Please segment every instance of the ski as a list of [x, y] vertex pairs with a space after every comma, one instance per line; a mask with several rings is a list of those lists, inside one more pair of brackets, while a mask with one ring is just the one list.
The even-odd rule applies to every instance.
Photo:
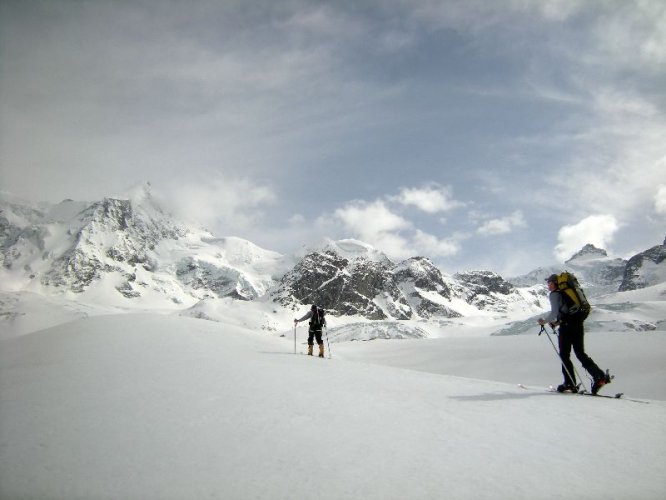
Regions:
[[[595, 394], [588, 392], [585, 388], [576, 393], [568, 391], [562, 392], [560, 394], [574, 394], [591, 396], [607, 398], [612, 399], [621, 399], [624, 393], [620, 392], [614, 395], [598, 394], [600, 393]], [[555, 387], [551, 385], [548, 389], [550, 393], [551, 392], [560, 393]]]
[[[624, 397], [624, 393], [621, 392], [609, 395], [605, 394], [594, 394], [584, 389], [579, 392], [575, 393], [571, 392], [558, 392], [555, 387], [551, 385], [547, 388], [543, 389], [547, 392], [559, 394], [587, 396], [610, 399], [621, 399], [625, 401], [635, 402], [636, 403], [649, 404], [649, 401], [640, 400], [628, 398]], [[535, 388], [526, 386], [522, 384], [517, 384], [518, 387], [525, 390], [533, 390], [540, 391], [540, 389]]]

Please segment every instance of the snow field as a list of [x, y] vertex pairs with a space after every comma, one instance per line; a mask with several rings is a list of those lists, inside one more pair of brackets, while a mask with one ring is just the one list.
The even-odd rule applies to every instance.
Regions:
[[646, 404], [520, 389], [512, 384], [415, 371], [351, 360], [350, 349], [374, 343], [336, 344], [332, 360], [293, 355], [293, 340], [213, 322], [156, 314], [126, 314], [88, 318], [0, 342], [0, 498], [169, 498], [284, 498], [363, 499], [508, 498], [663, 498], [666, 491], [666, 437], [663, 424], [666, 413], [666, 403], [657, 400]]

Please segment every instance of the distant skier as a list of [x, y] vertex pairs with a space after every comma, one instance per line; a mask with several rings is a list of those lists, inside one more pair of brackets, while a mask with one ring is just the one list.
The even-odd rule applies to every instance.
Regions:
[[558, 337], [560, 358], [562, 362], [562, 372], [564, 376], [564, 383], [557, 387], [557, 392], [577, 392], [574, 367], [570, 358], [572, 346], [577, 358], [593, 378], [592, 393], [596, 394], [602, 386], [610, 382], [609, 376], [585, 353], [583, 320], [569, 313], [569, 307], [564, 293], [558, 289], [558, 275], [554, 274], [546, 279], [550, 293], [549, 297], [551, 310], [547, 317], [539, 319], [538, 323], [542, 326], [549, 322], [551, 328], [559, 324], [559, 333]]
[[308, 355], [313, 355], [314, 340], [315, 338], [319, 347], [319, 357], [324, 358], [324, 346], [322, 338], [322, 330], [326, 323], [324, 312], [324, 310], [313, 304], [310, 310], [301, 319], [294, 319], [295, 324], [309, 319], [308, 351]]

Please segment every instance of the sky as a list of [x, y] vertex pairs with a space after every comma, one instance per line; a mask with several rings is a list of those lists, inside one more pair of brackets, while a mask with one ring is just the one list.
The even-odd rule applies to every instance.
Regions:
[[356, 238], [375, 246], [396, 261], [416, 255], [428, 256], [447, 273], [484, 268], [510, 277], [568, 258], [588, 242], [624, 259], [664, 241], [666, 234], [666, 3], [660, 0], [462, 0], [310, 0], [212, 0], [172, 1], [0, 0], [0, 190], [34, 201], [91, 200], [120, 195], [136, 184], [148, 182], [178, 217], [201, 224], [218, 236], [240, 236], [268, 249], [290, 254], [326, 239]]

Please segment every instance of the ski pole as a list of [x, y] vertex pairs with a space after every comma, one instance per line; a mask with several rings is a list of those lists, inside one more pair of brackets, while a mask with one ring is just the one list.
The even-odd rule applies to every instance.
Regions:
[[330, 345], [328, 337], [328, 331], [326, 326], [324, 326], [324, 329], [326, 333], [326, 338], [328, 349], [329, 354], [329, 358], [330, 360], [332, 356], [331, 352]]
[[[546, 333], [547, 336], [553, 348], [557, 355], [560, 360], [562, 366], [570, 380], [573, 381], [574, 379], [571, 374], [569, 370], [564, 363], [558, 350], [549, 334], [546, 329], [544, 325], [541, 325], [541, 329], [539, 333], [539, 337], [542, 333]], [[577, 390], [582, 383], [582, 382], [582, 381], [575, 386]]]
[[296, 322], [294, 325], [294, 353], [295, 355], [297, 351], [296, 338]]

